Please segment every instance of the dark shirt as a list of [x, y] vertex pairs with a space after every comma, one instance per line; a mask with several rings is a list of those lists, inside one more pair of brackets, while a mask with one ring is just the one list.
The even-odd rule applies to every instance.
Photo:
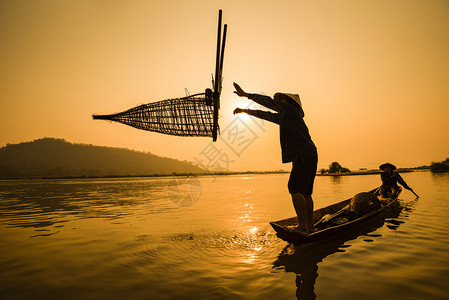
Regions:
[[399, 173], [393, 172], [392, 173], [386, 172], [382, 172], [381, 174], [382, 186], [397, 187], [398, 187], [397, 183], [401, 184], [404, 188], [409, 189], [408, 185], [406, 183], [400, 175]]
[[249, 94], [248, 98], [259, 104], [277, 112], [275, 113], [258, 110], [248, 110], [248, 114], [278, 124], [280, 129], [280, 141], [282, 153], [282, 163], [292, 162], [296, 155], [300, 153], [316, 153], [316, 148], [310, 136], [308, 129], [298, 108], [294, 104], [277, 101], [270, 97], [256, 94]]

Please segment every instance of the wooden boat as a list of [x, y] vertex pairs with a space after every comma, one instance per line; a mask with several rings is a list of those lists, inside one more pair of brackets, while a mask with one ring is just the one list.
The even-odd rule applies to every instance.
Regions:
[[399, 187], [394, 194], [387, 198], [384, 198], [378, 194], [379, 188], [374, 189], [368, 192], [373, 194], [381, 201], [381, 205], [379, 209], [370, 212], [355, 219], [349, 220], [341, 224], [329, 224], [329, 220], [340, 215], [344, 215], [352, 198], [331, 205], [314, 211], [313, 215], [316, 231], [307, 236], [304, 236], [291, 230], [298, 226], [298, 220], [296, 216], [291, 218], [286, 219], [273, 222], [269, 222], [276, 232], [278, 237], [294, 244], [306, 244], [321, 241], [335, 236], [341, 233], [347, 232], [372, 220], [388, 207], [397, 201], [398, 197], [403, 188]]

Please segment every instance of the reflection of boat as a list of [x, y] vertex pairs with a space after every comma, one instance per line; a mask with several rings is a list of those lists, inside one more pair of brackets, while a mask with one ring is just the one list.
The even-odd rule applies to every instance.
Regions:
[[398, 222], [398, 227], [401, 222], [396, 219], [402, 211], [402, 207], [394, 204], [395, 200], [392, 200], [390, 204], [392, 209], [387, 210], [385, 216], [387, 219], [371, 217], [358, 226], [351, 227], [351, 230], [346, 230], [329, 238], [324, 238], [314, 243], [307, 244], [307, 242], [301, 245], [287, 244], [273, 263], [273, 269], [278, 270], [283, 270], [286, 272], [292, 272], [296, 274], [296, 278], [295, 283], [297, 288], [296, 293], [297, 299], [316, 299], [315, 290], [315, 282], [318, 275], [318, 265], [322, 262], [324, 258], [339, 252], [346, 252], [347, 248], [351, 247], [351, 244], [347, 244], [347, 241], [353, 240], [360, 236], [366, 236], [372, 238], [381, 236], [371, 233], [384, 225], [385, 223]]
[[324, 240], [316, 243], [304, 245], [298, 245], [288, 244], [281, 252], [273, 263], [273, 269], [282, 269], [286, 272], [292, 272], [296, 274], [295, 284], [297, 288], [296, 293], [297, 299], [316, 299], [315, 290], [315, 282], [318, 275], [318, 264], [322, 262], [324, 258], [338, 252], [345, 252], [347, 248], [352, 246], [344, 244], [346, 241], [357, 238], [357, 236], [362, 235], [372, 236], [368, 233], [375, 230], [383, 225], [384, 221], [376, 218], [371, 222], [366, 223], [351, 231], [338, 235], [338, 237]]
[[[345, 214], [347, 214], [349, 210], [347, 208], [350, 203], [352, 198], [340, 202], [314, 211], [313, 215], [315, 226], [317, 230], [306, 237], [292, 231], [298, 225], [298, 221], [297, 217], [294, 217], [274, 222], [270, 222], [271, 225], [276, 232], [278, 237], [294, 244], [305, 244], [320, 241], [339, 234], [353, 230], [354, 228], [371, 220], [378, 215], [388, 207], [397, 201], [399, 195], [402, 189], [398, 188], [392, 196], [388, 198], [384, 198], [377, 194], [378, 189], [371, 190], [369, 193], [376, 195], [381, 202], [380, 208], [358, 217], [354, 219], [348, 218], [344, 221]], [[337, 219], [343, 220], [343, 222], [328, 222]]]

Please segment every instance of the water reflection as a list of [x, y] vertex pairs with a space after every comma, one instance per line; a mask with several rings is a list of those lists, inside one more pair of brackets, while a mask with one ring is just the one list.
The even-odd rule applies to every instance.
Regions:
[[175, 177], [168, 182], [167, 189], [167, 195], [170, 200], [177, 206], [182, 207], [188, 207], [194, 205], [198, 201], [201, 196], [202, 190], [202, 186], [200, 181], [197, 177], [190, 176], [186, 177]]
[[[8, 227], [33, 228], [37, 231], [43, 228], [56, 228], [63, 227], [65, 223], [75, 220], [98, 218], [98, 219], [119, 220], [127, 216], [138, 213], [155, 213], [172, 209], [167, 201], [157, 201], [165, 198], [166, 187], [157, 180], [149, 181], [123, 180], [96, 181], [90, 180], [38, 180], [34, 181], [12, 181], [0, 185], [0, 224]], [[52, 233], [36, 234], [31, 237], [48, 236], [59, 233], [56, 231]]]
[[344, 252], [352, 245], [346, 243], [361, 236], [364, 242], [374, 242], [375, 239], [383, 235], [372, 233], [383, 226], [386, 222], [388, 228], [395, 230], [404, 222], [397, 219], [401, 213], [403, 206], [397, 202], [385, 211], [377, 218], [349, 232], [338, 235], [328, 240], [307, 245], [302, 245], [298, 246], [291, 244], [287, 245], [281, 252], [273, 264], [273, 269], [282, 269], [286, 272], [292, 272], [296, 274], [296, 278], [295, 283], [297, 288], [296, 293], [297, 299], [316, 299], [314, 288], [316, 280], [318, 276], [318, 265], [326, 257], [339, 252]]
[[[409, 175], [411, 185], [422, 194], [416, 205], [411, 202], [404, 203], [399, 217], [387, 215], [383, 227], [346, 242], [344, 237], [309, 248], [290, 246], [284, 251], [286, 243], [276, 237], [267, 222], [290, 216], [292, 211], [291, 200], [286, 197], [285, 185], [289, 175], [262, 175], [243, 180], [239, 176], [206, 177], [200, 178], [202, 189], [201, 199], [190, 207], [178, 207], [167, 196], [167, 187], [171, 178], [119, 180], [58, 180], [0, 181], [0, 271], [4, 289], [0, 293], [4, 298], [17, 299], [53, 298], [57, 295], [66, 299], [161, 299], [194, 298], [235, 299], [291, 299], [297, 290], [299, 299], [315, 298], [334, 299], [372, 299], [395, 298], [446, 299], [447, 290], [444, 279], [449, 275], [447, 265], [449, 216], [448, 181], [428, 173], [414, 173]], [[380, 182], [376, 175], [341, 177], [341, 184], [332, 183], [329, 177], [317, 177], [317, 206], [323, 207], [373, 187]], [[412, 195], [404, 191], [403, 199], [412, 199]], [[372, 284], [376, 284], [376, 289], [368, 290]]]
[[341, 182], [341, 180], [342, 176], [332, 175], [331, 177], [330, 175], [332, 182], [332, 183], [336, 184], [340, 184]]

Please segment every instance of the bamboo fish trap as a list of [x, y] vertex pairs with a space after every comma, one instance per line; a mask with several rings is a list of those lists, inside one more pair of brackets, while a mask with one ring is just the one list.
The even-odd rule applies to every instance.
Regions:
[[141, 105], [119, 113], [104, 115], [93, 115], [93, 119], [113, 121], [121, 123], [143, 130], [178, 136], [212, 137], [215, 142], [219, 131], [218, 114], [220, 106], [220, 98], [222, 83], [222, 75], [227, 26], [225, 23], [222, 35], [222, 10], [219, 10], [216, 60], [215, 73], [215, 77], [212, 83], [213, 89], [206, 89], [205, 92], [185, 97], [164, 100]]

